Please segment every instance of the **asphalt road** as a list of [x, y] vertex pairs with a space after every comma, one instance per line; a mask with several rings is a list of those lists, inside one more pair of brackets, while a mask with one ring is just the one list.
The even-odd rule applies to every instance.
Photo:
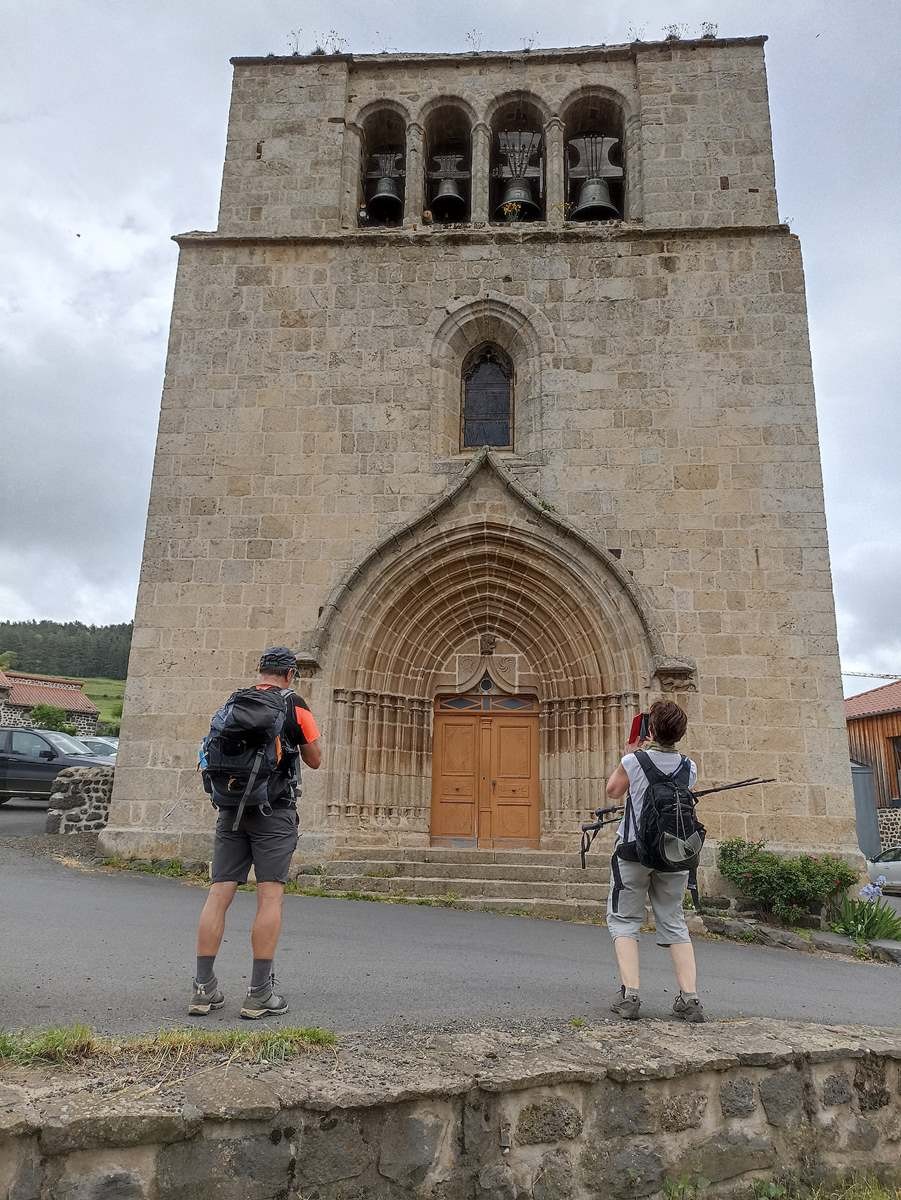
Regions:
[[47, 811], [47, 803], [22, 799], [8, 802], [0, 807], [0, 837], [13, 836], [25, 836], [32, 837], [44, 833]]
[[[319, 1025], [342, 1031], [475, 1022], [486, 1024], [604, 1017], [616, 984], [611, 944], [604, 929], [539, 920], [420, 907], [288, 896], [278, 974], [293, 1006], [284, 1022]], [[102, 1032], [137, 1032], [185, 1023], [196, 921], [204, 890], [160, 878], [121, 873], [86, 873], [7, 847], [0, 847], [0, 897], [4, 932], [0, 944], [0, 1027], [15, 1028], [84, 1021]], [[901, 1024], [901, 978], [897, 968], [803, 955], [793, 952], [701, 941], [697, 947], [705, 1001], [711, 1016], [765, 1015], [832, 1023]], [[216, 967], [229, 1004], [206, 1020], [212, 1025], [234, 1024], [249, 972], [248, 932], [255, 906], [253, 893], [239, 893], [231, 910], [229, 928]], [[667, 953], [648, 943], [644, 956], [643, 1001], [648, 1016], [666, 1016], [674, 994]]]

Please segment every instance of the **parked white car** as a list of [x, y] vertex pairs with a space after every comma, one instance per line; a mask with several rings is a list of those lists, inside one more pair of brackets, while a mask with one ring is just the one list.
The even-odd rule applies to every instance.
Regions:
[[876, 883], [881, 876], [885, 878], [884, 889], [892, 891], [901, 891], [901, 846], [895, 846], [884, 850], [873, 858], [867, 860], [867, 870], [870, 881]]
[[117, 753], [118, 739], [92, 735], [81, 735], [77, 740], [87, 746], [91, 754], [97, 757], [108, 759], [113, 766], [115, 764]]

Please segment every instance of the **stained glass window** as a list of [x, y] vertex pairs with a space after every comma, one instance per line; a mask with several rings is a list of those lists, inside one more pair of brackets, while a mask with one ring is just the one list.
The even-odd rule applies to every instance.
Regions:
[[485, 446], [512, 448], [513, 438], [512, 404], [513, 398], [513, 367], [508, 357], [495, 345], [482, 345], [468, 356], [464, 364], [463, 378], [462, 429], [462, 445], [464, 449]]

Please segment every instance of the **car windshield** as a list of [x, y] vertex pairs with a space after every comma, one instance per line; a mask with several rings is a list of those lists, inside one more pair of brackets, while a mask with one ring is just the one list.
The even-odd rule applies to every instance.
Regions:
[[85, 740], [85, 744], [95, 755], [102, 756], [116, 756], [116, 748], [108, 743], [97, 739]]
[[68, 755], [91, 755], [92, 751], [83, 743], [66, 734], [58, 732], [45, 732], [44, 735], [59, 752]]

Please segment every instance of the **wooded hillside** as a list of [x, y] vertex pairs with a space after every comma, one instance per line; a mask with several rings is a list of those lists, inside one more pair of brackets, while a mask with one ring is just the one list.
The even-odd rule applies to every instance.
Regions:
[[79, 622], [28, 621], [24, 622], [0, 622], [0, 655], [11, 654], [11, 661], [7, 664], [16, 670], [55, 675], [82, 677], [102, 677], [121, 680], [125, 678], [133, 627], [132, 623], [103, 626], [85, 625]]

